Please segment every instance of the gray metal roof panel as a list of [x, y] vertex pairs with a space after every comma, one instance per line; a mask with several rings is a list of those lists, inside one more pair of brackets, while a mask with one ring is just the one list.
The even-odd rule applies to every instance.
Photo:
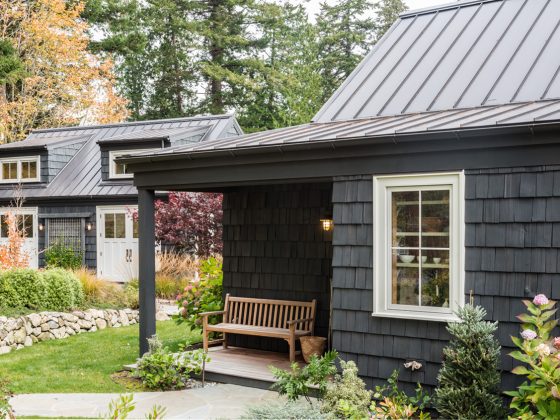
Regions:
[[560, 98], [560, 55], [557, 51], [560, 40], [560, 0], [480, 0], [457, 2], [438, 7], [404, 13], [400, 18], [314, 118], [314, 122], [340, 121], [406, 113], [458, 109]]
[[102, 138], [98, 140], [98, 143], [105, 143], [129, 141], [149, 140], [160, 139], [168, 139], [171, 141], [183, 139], [199, 133], [205, 133], [214, 126], [210, 125], [197, 125], [183, 127], [165, 127], [159, 128], [141, 129], [133, 131], [128, 131], [124, 133]]
[[155, 152], [145, 152], [134, 155], [138, 157], [170, 155], [179, 153], [184, 154], [222, 150], [232, 150], [244, 148], [256, 148], [275, 145], [330, 141], [340, 141], [348, 139], [395, 136], [429, 132], [439, 132], [477, 128], [503, 127], [515, 125], [560, 123], [560, 100], [545, 100], [541, 101], [438, 111], [432, 111], [402, 115], [376, 117], [349, 121], [338, 121], [322, 123], [312, 123], [261, 133], [249, 134], [230, 139], [227, 143], [221, 139], [190, 145], [165, 149]]
[[5, 151], [7, 152], [11, 152], [22, 149], [33, 149], [42, 148], [46, 149], [53, 146], [59, 146], [68, 143], [81, 142], [86, 140], [90, 137], [87, 135], [77, 135], [79, 136], [42, 137], [30, 137], [21, 141], [3, 144], [0, 145], [0, 154]]
[[[105, 139], [136, 140], [139, 136], [160, 135], [165, 134], [174, 138], [204, 131], [203, 141], [215, 141], [225, 134], [225, 130], [232, 126], [239, 127], [233, 115], [220, 115], [215, 117], [211, 116], [191, 117], [154, 121], [136, 122], [84, 127], [68, 127], [33, 131], [22, 143], [31, 144], [57, 144], [63, 142], [77, 141], [75, 139], [87, 140], [74, 156], [49, 184], [23, 184], [24, 194], [28, 199], [37, 198], [83, 197], [110, 196], [132, 196], [137, 194], [137, 189], [131, 184], [103, 184], [101, 174], [101, 153], [99, 143], [103, 143]], [[0, 190], [0, 199], [12, 199], [12, 189], [3, 186]], [[224, 141], [233, 141], [231, 137]]]

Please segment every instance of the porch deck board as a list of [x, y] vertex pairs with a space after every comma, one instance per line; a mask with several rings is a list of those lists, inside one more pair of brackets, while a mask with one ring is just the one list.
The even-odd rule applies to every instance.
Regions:
[[[206, 373], [243, 378], [273, 383], [275, 380], [269, 368], [270, 365], [287, 370], [291, 369], [288, 354], [282, 353], [235, 347], [231, 347], [224, 349], [221, 347], [210, 347], [209, 354], [211, 360], [206, 366]], [[301, 356], [297, 356], [298, 363], [303, 364], [303, 360]]]

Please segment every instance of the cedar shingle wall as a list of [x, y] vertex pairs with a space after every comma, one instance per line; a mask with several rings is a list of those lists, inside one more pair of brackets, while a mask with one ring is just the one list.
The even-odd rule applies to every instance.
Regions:
[[[224, 194], [224, 283], [224, 292], [238, 296], [309, 301], [315, 298], [318, 302], [316, 335], [327, 336], [328, 329], [332, 248], [331, 243], [331, 234], [322, 231], [319, 221], [324, 215], [332, 213], [331, 205], [332, 185], [328, 184], [301, 184], [255, 187], [234, 190]], [[287, 352], [287, 345], [283, 341], [258, 337], [230, 336], [232, 345]]]
[[[503, 347], [502, 365], [504, 370], [513, 368], [513, 359], [506, 355], [512, 348], [510, 336], [518, 333], [519, 329], [515, 316], [523, 311], [522, 298], [542, 293], [560, 300], [560, 260], [557, 255], [560, 244], [560, 166], [510, 169], [466, 171], [465, 292], [473, 291], [475, 301], [488, 309], [488, 319], [500, 321], [498, 337]], [[394, 369], [400, 369], [402, 384], [410, 390], [417, 381], [429, 386], [435, 385], [443, 348], [449, 338], [444, 323], [371, 317], [372, 307], [373, 262], [372, 189], [371, 176], [336, 178], [333, 184], [333, 203], [335, 230], [333, 236], [333, 345], [345, 359], [355, 359], [369, 386], [384, 382]], [[412, 373], [401, 367], [406, 358], [424, 361], [424, 371]], [[514, 375], [503, 373], [503, 389], [510, 389], [517, 383]]]

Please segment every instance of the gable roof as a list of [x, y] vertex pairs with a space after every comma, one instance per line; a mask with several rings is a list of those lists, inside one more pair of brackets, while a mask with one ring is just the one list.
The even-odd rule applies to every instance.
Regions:
[[[49, 184], [22, 184], [24, 195], [28, 198], [92, 197], [97, 196], [111, 197], [118, 196], [135, 196], [138, 192], [129, 180], [103, 181], [101, 174], [101, 150], [99, 144], [108, 139], [117, 139], [123, 141], [134, 141], [172, 136], [174, 140], [181, 139], [195, 135], [200, 136], [198, 141], [209, 141], [242, 133], [234, 115], [218, 115], [180, 118], [104, 125], [72, 127], [38, 130], [33, 131], [26, 140], [18, 143], [25, 145], [30, 149], [42, 145], [49, 145], [62, 142], [66, 138], [70, 142], [87, 139], [83, 145]], [[11, 199], [13, 187], [9, 185], [1, 185], [0, 190], [0, 199]], [[3, 150], [11, 149], [11, 144], [0, 145], [0, 157]]]
[[471, 0], [455, 2], [447, 5], [404, 13], [395, 24], [315, 116], [313, 122], [327, 122], [431, 111], [458, 109], [560, 98], [560, 56], [558, 49], [560, 42], [560, 0]]

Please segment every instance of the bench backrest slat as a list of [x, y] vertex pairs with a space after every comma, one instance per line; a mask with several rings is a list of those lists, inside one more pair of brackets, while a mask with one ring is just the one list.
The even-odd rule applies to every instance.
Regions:
[[248, 325], [266, 328], [289, 328], [288, 322], [299, 319], [313, 319], [298, 324], [296, 329], [307, 331], [313, 331], [316, 305], [316, 301], [307, 302], [237, 297], [233, 297], [228, 294], [225, 300], [225, 312], [226, 310], [225, 322], [235, 324]]

